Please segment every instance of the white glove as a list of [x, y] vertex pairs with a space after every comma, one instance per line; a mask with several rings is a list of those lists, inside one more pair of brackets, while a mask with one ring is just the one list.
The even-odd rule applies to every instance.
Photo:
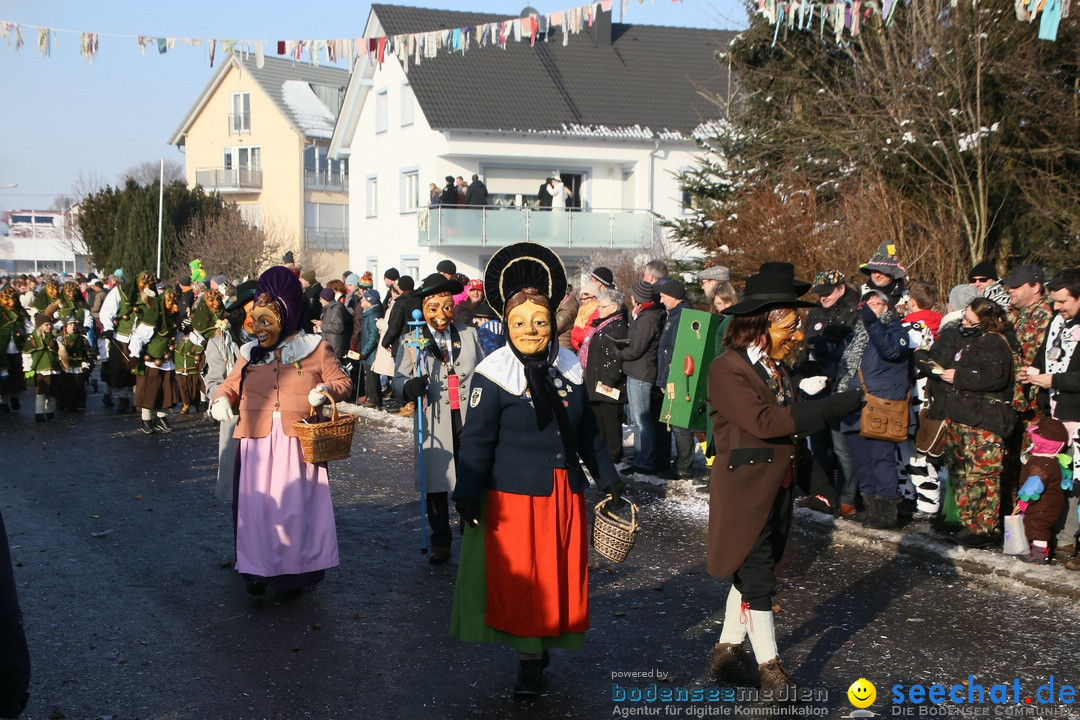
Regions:
[[825, 389], [828, 382], [827, 376], [815, 376], [801, 380], [798, 388], [808, 395], [812, 396], [820, 393]]
[[227, 422], [236, 418], [236, 414], [233, 410], [229, 401], [227, 398], [218, 398], [211, 404], [210, 413], [211, 418], [219, 422]]
[[149, 298], [154, 298], [157, 294], [155, 290], [151, 286], [143, 289], [143, 295]]
[[314, 407], [322, 406], [327, 400], [327, 395], [320, 394], [328, 389], [323, 385], [319, 385], [309, 391], [308, 398], [309, 404]]
[[24, 371], [28, 370], [32, 367], [33, 361], [32, 354], [28, 353], [23, 353], [21, 357], [22, 359], [22, 367]]
[[9, 374], [8, 370], [4, 369], [6, 370], [0, 370], [0, 382], [5, 382], [9, 379]]

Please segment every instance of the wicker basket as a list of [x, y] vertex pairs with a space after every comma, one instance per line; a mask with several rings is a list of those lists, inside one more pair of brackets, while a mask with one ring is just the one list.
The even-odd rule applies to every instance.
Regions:
[[[302, 421], [294, 421], [293, 426], [301, 443], [302, 451], [305, 462], [314, 464], [344, 459], [350, 457], [352, 440], [357, 417], [349, 415], [339, 417], [335, 402], [328, 393], [322, 392], [330, 400], [332, 411], [332, 420], [316, 423], [306, 423]], [[316, 408], [312, 407], [312, 414], [316, 414]]]
[[608, 506], [612, 498], [607, 497], [595, 506], [594, 520], [592, 536], [593, 546], [599, 554], [615, 562], [624, 562], [634, 545], [636, 535], [641, 530], [637, 519], [638, 506], [629, 501], [631, 516], [629, 521], [616, 515]]

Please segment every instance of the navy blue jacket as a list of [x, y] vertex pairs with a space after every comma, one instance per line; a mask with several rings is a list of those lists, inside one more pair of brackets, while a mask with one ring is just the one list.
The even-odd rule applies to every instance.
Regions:
[[[867, 327], [869, 341], [862, 357], [861, 368], [867, 391], [871, 394], [888, 400], [902, 400], [907, 396], [910, 388], [910, 348], [907, 332], [897, 319], [887, 324], [876, 318]], [[845, 417], [841, 424], [842, 430], [847, 431], [859, 428], [859, 412]], [[846, 389], [860, 388], [858, 373], [848, 383]]]
[[487, 489], [521, 495], [550, 496], [554, 488], [554, 468], [566, 468], [570, 487], [573, 492], [583, 492], [589, 483], [578, 460], [583, 461], [600, 489], [605, 488], [620, 479], [607, 453], [605, 444], [583, 386], [562, 381], [570, 424], [578, 432], [575, 440], [578, 457], [567, 458], [555, 419], [542, 430], [538, 428], [535, 409], [527, 397], [513, 395], [479, 372], [473, 376], [469, 408], [461, 435], [460, 447], [456, 462], [457, 482], [453, 495], [454, 501], [466, 498], [479, 499]]

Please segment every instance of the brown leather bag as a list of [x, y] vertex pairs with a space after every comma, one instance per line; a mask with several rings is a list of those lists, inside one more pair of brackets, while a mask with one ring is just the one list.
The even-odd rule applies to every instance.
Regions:
[[898, 443], [907, 439], [908, 435], [910, 391], [903, 400], [889, 400], [872, 395], [867, 390], [861, 369], [859, 373], [860, 385], [864, 392], [865, 404], [862, 409], [860, 419], [860, 435], [867, 438]]
[[915, 443], [916, 450], [931, 457], [937, 458], [943, 454], [947, 444], [947, 440], [944, 430], [945, 419], [934, 419], [930, 417], [928, 408], [923, 407], [918, 413]]

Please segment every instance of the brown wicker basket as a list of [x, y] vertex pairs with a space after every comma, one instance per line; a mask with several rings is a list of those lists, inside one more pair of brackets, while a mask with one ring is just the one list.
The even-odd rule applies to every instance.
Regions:
[[[352, 440], [357, 418], [351, 415], [339, 416], [335, 402], [328, 393], [322, 392], [330, 400], [332, 411], [332, 420], [316, 423], [306, 423], [302, 421], [293, 421], [293, 427], [300, 440], [305, 462], [314, 464], [344, 459], [350, 457]], [[312, 414], [316, 414], [316, 407], [311, 407]]]
[[628, 501], [631, 511], [630, 520], [617, 516], [608, 506], [612, 498], [607, 497], [595, 506], [594, 520], [592, 536], [593, 546], [599, 554], [615, 562], [624, 562], [634, 545], [636, 535], [641, 530], [637, 519], [638, 505]]

